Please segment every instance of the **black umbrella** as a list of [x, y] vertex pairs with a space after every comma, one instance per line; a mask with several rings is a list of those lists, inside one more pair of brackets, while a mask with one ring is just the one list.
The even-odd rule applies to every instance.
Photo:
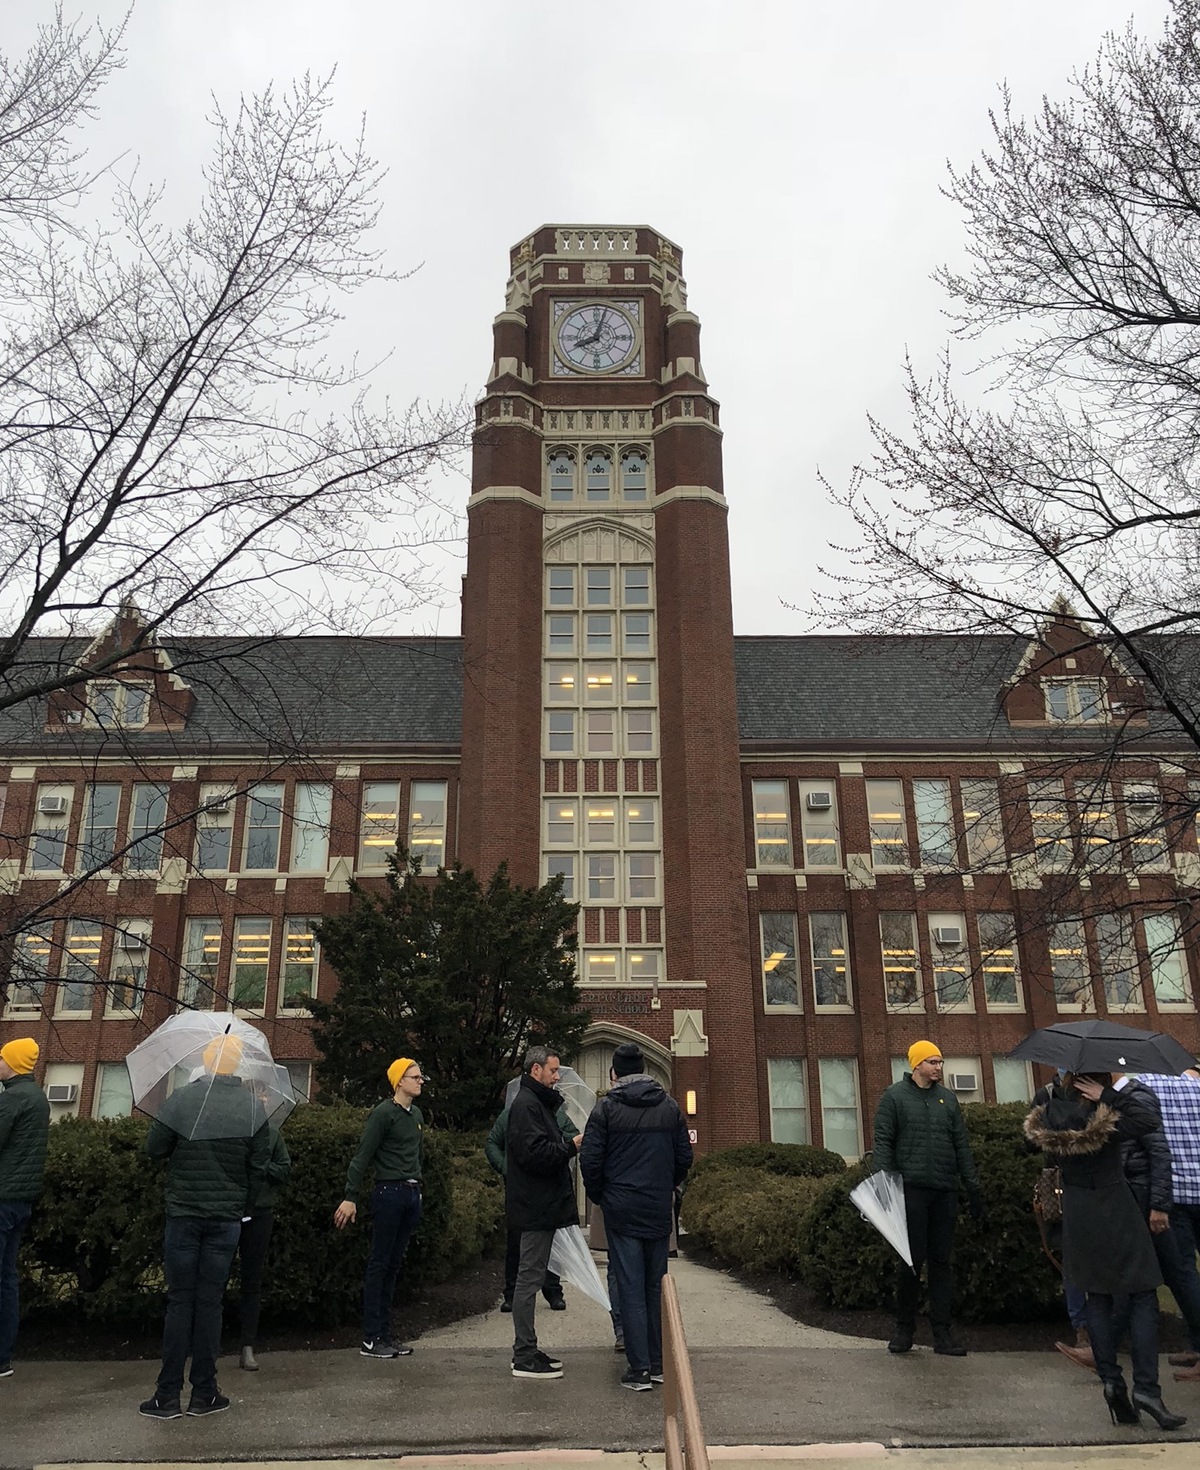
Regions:
[[1196, 1058], [1171, 1036], [1161, 1033], [1144, 1031], [1107, 1020], [1090, 1020], [1077, 1022], [1061, 1022], [1035, 1031], [1021, 1041], [1009, 1055], [1014, 1059], [1043, 1063], [1075, 1073], [1134, 1072], [1178, 1074], [1196, 1066]]

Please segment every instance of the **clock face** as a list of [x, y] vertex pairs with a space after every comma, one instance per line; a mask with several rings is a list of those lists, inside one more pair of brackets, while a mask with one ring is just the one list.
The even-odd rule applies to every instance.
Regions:
[[602, 302], [583, 305], [570, 310], [564, 309], [555, 326], [557, 354], [569, 368], [586, 373], [614, 373], [627, 368], [638, 352], [638, 331], [635, 317], [621, 306]]

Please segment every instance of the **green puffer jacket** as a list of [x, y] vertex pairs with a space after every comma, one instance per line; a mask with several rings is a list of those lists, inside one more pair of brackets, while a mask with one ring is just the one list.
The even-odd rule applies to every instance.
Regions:
[[290, 1173], [292, 1164], [286, 1145], [279, 1131], [273, 1125], [269, 1127], [270, 1149], [265, 1172], [265, 1181], [252, 1205], [252, 1213], [259, 1213], [274, 1209], [280, 1192]]
[[[167, 1100], [147, 1136], [144, 1151], [152, 1157], [167, 1159], [166, 1208], [167, 1217], [193, 1217], [237, 1222], [248, 1214], [250, 1204], [258, 1198], [266, 1178], [271, 1146], [267, 1121], [252, 1094], [235, 1078], [216, 1078], [200, 1080], [176, 1091]], [[206, 1128], [223, 1132], [226, 1137], [188, 1138], [203, 1104]], [[258, 1121], [256, 1131], [249, 1130]]]
[[31, 1075], [18, 1075], [5, 1082], [0, 1093], [0, 1203], [34, 1203], [41, 1194], [48, 1141], [50, 1109], [44, 1092]]
[[959, 1104], [954, 1094], [939, 1083], [923, 1090], [907, 1074], [883, 1093], [874, 1122], [873, 1163], [882, 1170], [901, 1173], [905, 1183], [935, 1189], [956, 1191], [960, 1180], [971, 1195], [979, 1191], [979, 1182]]

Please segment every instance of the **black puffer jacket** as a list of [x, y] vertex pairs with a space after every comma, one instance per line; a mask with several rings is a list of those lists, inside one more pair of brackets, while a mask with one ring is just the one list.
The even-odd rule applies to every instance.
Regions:
[[693, 1155], [686, 1124], [678, 1105], [654, 1078], [644, 1073], [620, 1079], [590, 1115], [580, 1152], [580, 1167], [589, 1197], [603, 1209], [606, 1232], [650, 1240], [670, 1236], [673, 1222], [673, 1191], [686, 1177]]
[[537, 1082], [528, 1073], [524, 1074], [508, 1115], [506, 1154], [506, 1216], [511, 1229], [549, 1231], [579, 1223], [569, 1162], [576, 1154], [575, 1142], [564, 1137], [555, 1116], [563, 1101], [556, 1091]]
[[1157, 1118], [1157, 1125], [1154, 1130], [1122, 1144], [1122, 1159], [1125, 1176], [1144, 1210], [1168, 1212], [1173, 1202], [1173, 1187], [1171, 1153], [1162, 1125], [1161, 1107], [1155, 1093], [1143, 1084], [1129, 1079], [1119, 1092], [1135, 1096], [1138, 1104]]
[[[236, 1077], [203, 1079], [178, 1090], [168, 1097], [147, 1135], [144, 1147], [149, 1157], [167, 1159], [166, 1208], [167, 1217], [189, 1217], [236, 1222], [246, 1215], [266, 1181], [271, 1149], [268, 1123], [261, 1107]], [[202, 1109], [205, 1122], [199, 1126], [203, 1131], [222, 1133], [223, 1137], [189, 1137], [196, 1130]]]
[[50, 1112], [45, 1093], [30, 1074], [20, 1074], [0, 1085], [0, 1203], [34, 1203], [41, 1193], [50, 1125]]

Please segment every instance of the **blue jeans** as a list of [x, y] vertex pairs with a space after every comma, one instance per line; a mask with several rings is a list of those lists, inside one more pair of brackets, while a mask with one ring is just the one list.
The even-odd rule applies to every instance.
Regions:
[[191, 1356], [190, 1382], [195, 1393], [207, 1398], [217, 1393], [216, 1360], [220, 1346], [223, 1297], [240, 1237], [240, 1222], [190, 1217], [167, 1217], [164, 1238], [164, 1261], [168, 1298], [163, 1336], [161, 1368], [155, 1391], [162, 1400], [178, 1400], [182, 1388], [186, 1361]]
[[1071, 1326], [1077, 1331], [1088, 1327], [1087, 1293], [1074, 1285], [1064, 1278], [1063, 1286], [1066, 1308]]
[[[1131, 1294], [1123, 1299], [1127, 1306], [1134, 1390], [1155, 1398], [1162, 1394], [1158, 1378], [1158, 1307], [1156, 1291], [1150, 1290]], [[1117, 1359], [1118, 1341], [1114, 1296], [1089, 1292], [1087, 1297], [1089, 1334], [1098, 1376], [1106, 1383], [1124, 1384], [1124, 1378]]]
[[401, 1180], [377, 1182], [371, 1196], [372, 1240], [363, 1288], [363, 1341], [390, 1339], [393, 1301], [402, 1263], [412, 1236], [420, 1222], [422, 1210], [420, 1189]]
[[617, 1234], [609, 1228], [607, 1232], [609, 1259], [615, 1269], [619, 1307], [628, 1366], [633, 1371], [662, 1371], [661, 1282], [667, 1271], [670, 1234], [657, 1238], [645, 1239]]
[[614, 1333], [614, 1337], [617, 1342], [623, 1342], [623, 1332], [619, 1298], [613, 1254], [609, 1248], [607, 1253], [607, 1265], [606, 1272], [608, 1293], [610, 1298], [610, 1315]]
[[31, 1216], [32, 1206], [27, 1202], [0, 1202], [0, 1364], [11, 1360], [17, 1338], [19, 1319], [19, 1278], [17, 1264], [18, 1251], [23, 1232]]

